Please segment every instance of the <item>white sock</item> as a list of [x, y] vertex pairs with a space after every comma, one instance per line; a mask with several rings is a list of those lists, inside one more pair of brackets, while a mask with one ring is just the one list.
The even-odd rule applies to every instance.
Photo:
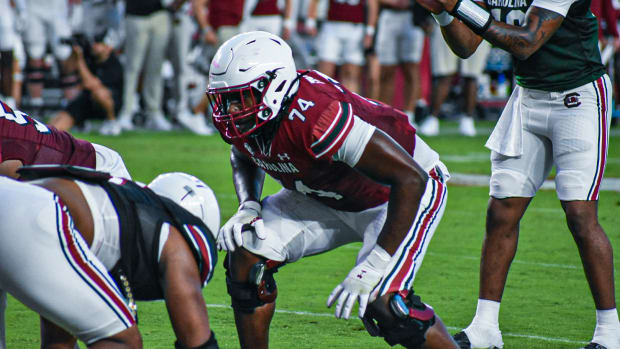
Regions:
[[606, 310], [596, 310], [597, 325], [596, 326], [593, 337], [592, 342], [597, 343], [606, 347], [609, 349], [616, 348], [620, 348], [620, 322], [618, 318], [618, 314], [616, 308], [612, 309]]
[[500, 306], [501, 303], [499, 302], [483, 299], [478, 299], [477, 309], [472, 323], [479, 323], [483, 324], [487, 326], [491, 325], [497, 327], [499, 327], [498, 319]]
[[471, 323], [464, 331], [467, 335], [472, 348], [488, 348], [494, 346], [500, 348], [504, 347], [498, 321], [500, 302], [482, 299], [479, 298], [476, 313]]

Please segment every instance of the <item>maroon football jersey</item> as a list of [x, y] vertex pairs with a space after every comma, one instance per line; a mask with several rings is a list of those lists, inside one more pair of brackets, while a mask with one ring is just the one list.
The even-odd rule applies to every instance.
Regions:
[[258, 16], [263, 15], [277, 15], [280, 13], [279, 9], [277, 5], [277, 0], [258, 0], [258, 2], [252, 13], [252, 15]]
[[388, 200], [390, 188], [374, 181], [342, 162], [334, 161], [333, 157], [340, 147], [354, 124], [354, 115], [386, 132], [409, 153], [413, 156], [415, 144], [415, 130], [409, 123], [406, 115], [390, 106], [374, 101], [369, 100], [349, 91], [334, 80], [316, 71], [300, 71], [301, 77], [298, 91], [276, 132], [269, 149], [263, 149], [251, 139], [240, 139], [232, 141], [234, 145], [252, 159], [254, 163], [279, 182], [286, 188], [300, 192], [312, 197], [332, 208], [347, 211], [359, 211], [380, 205]]
[[20, 160], [24, 165], [41, 164], [64, 164], [95, 168], [96, 164], [95, 151], [91, 143], [75, 138], [68, 133], [46, 125], [18, 110], [14, 111], [0, 100], [0, 162], [7, 160]]
[[209, 1], [208, 16], [210, 25], [215, 29], [217, 29], [222, 26], [236, 26], [240, 24], [243, 16], [243, 12], [244, 0], [219, 0], [215, 1]]
[[327, 20], [330, 21], [339, 21], [357, 23], [364, 23], [365, 19], [365, 12], [366, 0], [329, 0], [329, 6]]

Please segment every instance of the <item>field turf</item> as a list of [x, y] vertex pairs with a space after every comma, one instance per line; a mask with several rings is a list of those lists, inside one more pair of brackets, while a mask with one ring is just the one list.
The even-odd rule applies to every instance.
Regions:
[[[522, 221], [519, 249], [511, 269], [500, 312], [500, 324], [506, 349], [576, 348], [590, 340], [595, 322], [594, 304], [586, 283], [577, 250], [567, 229], [562, 211], [554, 191], [540, 191]], [[275, 276], [278, 284], [277, 312], [271, 325], [270, 340], [271, 348], [388, 348], [381, 339], [369, 337], [359, 320], [336, 320], [324, 304], [330, 292], [346, 275], [353, 265], [359, 244], [352, 244], [321, 255], [307, 258], [285, 267]], [[436, 232], [414, 286], [424, 301], [432, 305], [453, 333], [466, 326], [474, 315], [477, 300], [479, 259], [489, 188], [451, 185], [449, 189], [448, 205], [443, 219]], [[182, 132], [164, 133], [147, 133], [135, 132], [116, 138], [85, 134], [76, 135], [113, 148], [122, 154], [130, 171], [136, 180], [147, 182], [160, 172], [184, 171], [198, 176], [213, 188], [218, 198], [223, 222], [236, 211], [237, 201], [231, 181], [228, 147], [218, 136], [201, 137]], [[488, 152], [483, 146], [487, 136], [464, 138], [454, 135], [426, 139], [441, 155], [451, 172], [490, 174]], [[238, 348], [236, 333], [224, 280], [224, 271], [220, 263], [212, 281], [204, 290], [212, 326], [222, 348]], [[174, 337], [163, 302], [139, 303], [140, 326], [145, 348], [172, 348]], [[7, 313], [7, 348], [35, 348], [39, 346], [37, 316], [11, 297]], [[600, 195], [599, 214], [600, 220], [618, 254], [620, 242], [620, 192], [606, 191]], [[620, 148], [615, 148], [620, 138], [618, 132], [612, 132], [606, 177], [620, 177]], [[279, 187], [273, 180], [267, 180], [264, 194], [274, 193]], [[456, 127], [449, 123], [441, 126]]]

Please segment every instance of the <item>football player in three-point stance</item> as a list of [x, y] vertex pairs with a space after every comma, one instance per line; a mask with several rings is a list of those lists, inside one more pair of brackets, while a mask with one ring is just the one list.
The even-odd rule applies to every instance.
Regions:
[[[332, 79], [316, 71], [296, 71], [290, 48], [280, 37], [264, 32], [248, 32], [233, 37], [220, 47], [211, 65], [208, 94], [214, 111], [213, 119], [224, 140], [232, 145], [231, 158], [234, 184], [240, 205], [238, 211], [221, 229], [218, 246], [229, 251], [226, 262], [228, 291], [231, 297], [241, 348], [267, 348], [270, 322], [274, 314], [277, 288], [273, 274], [282, 265], [356, 241], [364, 242], [353, 269], [328, 297], [327, 306], [335, 305], [336, 318], [349, 318], [355, 302], [359, 302], [359, 315], [371, 335], [380, 336], [392, 345], [401, 344], [409, 348], [457, 348], [439, 317], [412, 292], [413, 280], [420, 267], [430, 240], [443, 214], [447, 198], [446, 181], [449, 175], [438, 154], [416, 135], [405, 114], [387, 105], [367, 100], [348, 90]], [[284, 189], [273, 195], [260, 200], [265, 172], [279, 181]]]
[[214, 233], [219, 230], [219, 209], [213, 192], [202, 181], [183, 173], [162, 174], [145, 187], [130, 181], [80, 167], [48, 165], [20, 168], [21, 178], [34, 180], [26, 183], [0, 176], [0, 191], [4, 194], [0, 204], [0, 287], [42, 316], [42, 347], [75, 348], [75, 336], [93, 348], [142, 348], [142, 342], [136, 323], [135, 300], [164, 299], [176, 337], [175, 349], [191, 348], [214, 349], [219, 348], [210, 327], [202, 290], [212, 276], [217, 257]]
[[498, 321], [499, 308], [510, 265], [516, 253], [520, 219], [554, 164], [557, 169], [555, 180], [557, 194], [565, 213], [568, 226], [577, 245], [596, 308], [597, 324], [591, 341], [585, 349], [620, 348], [620, 325], [616, 308], [612, 246], [598, 221], [597, 210], [599, 191], [606, 163], [610, 116], [611, 90], [610, 81], [602, 64], [597, 41], [597, 20], [590, 10], [590, 0], [529, 0], [507, 1], [483, 0], [480, 5], [472, 0], [419, 0], [420, 4], [433, 11], [447, 43], [456, 54], [464, 58], [472, 54], [483, 39], [509, 52], [515, 57], [514, 68], [517, 84], [487, 144], [491, 151], [492, 173], [490, 183], [490, 199], [487, 212], [486, 233], [482, 251], [478, 307], [473, 321], [464, 331], [456, 335], [463, 348], [503, 347]]
[[[15, 110], [0, 100], [0, 175], [18, 178], [17, 169], [23, 165], [44, 164], [60, 164], [81, 166], [107, 172], [116, 177], [132, 179], [120, 155], [115, 151], [104, 146], [77, 139], [67, 132], [50, 127], [18, 110]], [[0, 287], [0, 349], [5, 348], [4, 333], [5, 328], [4, 317], [6, 305], [6, 294]]]

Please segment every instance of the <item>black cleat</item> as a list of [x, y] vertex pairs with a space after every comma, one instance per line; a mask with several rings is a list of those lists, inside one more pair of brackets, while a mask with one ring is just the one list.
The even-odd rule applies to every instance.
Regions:
[[461, 331], [452, 336], [455, 342], [456, 342], [460, 349], [471, 349], [471, 344], [465, 332]]
[[[467, 335], [464, 331], [461, 331], [452, 336], [455, 342], [456, 342], [460, 349], [472, 349], [470, 341]], [[605, 349], [607, 348], [600, 346], [602, 347], [592, 347], [580, 348], [583, 349]], [[494, 346], [493, 346], [489, 349], [499, 349], [498, 347]]]
[[597, 343], [592, 342], [590, 343], [584, 347], [580, 348], [581, 349], [607, 349], [606, 347]]

